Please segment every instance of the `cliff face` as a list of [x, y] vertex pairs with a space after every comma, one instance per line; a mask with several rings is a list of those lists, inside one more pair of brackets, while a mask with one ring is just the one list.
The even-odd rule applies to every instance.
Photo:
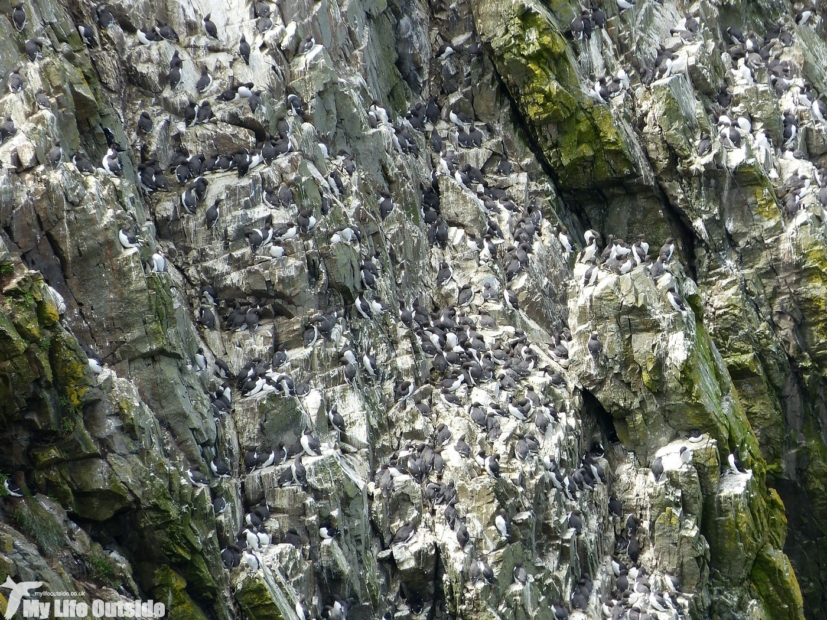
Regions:
[[[824, 393], [827, 364], [827, 241], [820, 187], [827, 132], [817, 93], [827, 92], [827, 37], [820, 14], [780, 0], [699, 2], [576, 3], [568, 0], [464, 0], [455, 3], [394, 0], [300, 0], [273, 4], [116, 2], [106, 5], [40, 0], [22, 4], [26, 22], [20, 33], [8, 2], [0, 20], [0, 118], [13, 121], [0, 145], [0, 469], [0, 575], [109, 600], [163, 600], [172, 618], [485, 618], [624, 617], [827, 618], [827, 411]], [[649, 260], [579, 261], [589, 228], [602, 233], [597, 256], [615, 239], [650, 241]], [[238, 533], [261, 515], [269, 544], [225, 567], [253, 533]], [[179, 41], [144, 39], [157, 19], [173, 27]], [[247, 167], [247, 156], [278, 145], [274, 161]], [[674, 254], [657, 278], [659, 248], [674, 237]], [[174, 53], [182, 60], [177, 89], [167, 76]], [[574, 21], [585, 10], [594, 31], [581, 37]], [[295, 456], [303, 451], [306, 483], [294, 481]], [[124, 169], [118, 176], [102, 169], [108, 151]], [[39, 40], [40, 57], [29, 61], [23, 44]], [[195, 87], [204, 67], [214, 82], [202, 93]], [[222, 379], [215, 360], [225, 361], [234, 378]], [[208, 36], [202, 20], [209, 13], [218, 37]], [[250, 47], [248, 62], [238, 50], [242, 34]], [[207, 475], [207, 485], [196, 484], [188, 469]], [[745, 474], [728, 465], [739, 454]], [[229, 385], [231, 404], [216, 398]], [[672, 285], [685, 301], [673, 306]]]

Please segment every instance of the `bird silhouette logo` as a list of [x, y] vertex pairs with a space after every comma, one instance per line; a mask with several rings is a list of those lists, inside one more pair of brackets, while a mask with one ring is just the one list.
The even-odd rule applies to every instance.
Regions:
[[38, 581], [15, 583], [11, 578], [7, 576], [6, 581], [0, 585], [0, 588], [7, 588], [11, 590], [8, 599], [6, 610], [4, 617], [6, 620], [10, 620], [14, 615], [18, 609], [23, 598], [29, 596], [29, 591], [37, 588], [43, 585], [43, 582]]

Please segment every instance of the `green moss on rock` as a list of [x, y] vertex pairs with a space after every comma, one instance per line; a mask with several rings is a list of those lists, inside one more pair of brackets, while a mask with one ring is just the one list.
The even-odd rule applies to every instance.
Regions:
[[186, 591], [187, 583], [183, 577], [171, 568], [167, 566], [160, 566], [153, 575], [154, 586], [152, 590], [153, 600], [163, 602], [166, 608], [166, 618], [173, 620], [207, 620], [206, 616], [192, 599]]
[[762, 548], [757, 556], [750, 575], [751, 582], [764, 606], [767, 616], [773, 620], [803, 620], [803, 598], [793, 569], [787, 556], [779, 550], [767, 545]]
[[52, 557], [65, 543], [65, 536], [62, 524], [48, 511], [44, 508], [34, 499], [13, 503], [11, 511], [13, 521], [23, 534], [34, 540], [42, 554], [46, 557]]
[[286, 620], [286, 616], [281, 613], [274, 597], [276, 594], [273, 583], [265, 579], [261, 571], [255, 575], [247, 577], [236, 586], [235, 598], [251, 620]]
[[78, 408], [82, 406], [84, 397], [89, 389], [91, 381], [89, 376], [88, 366], [85, 361], [85, 357], [75, 338], [66, 332], [61, 330], [53, 337], [49, 351], [49, 359], [60, 391], [67, 400], [70, 407]]
[[618, 122], [607, 107], [593, 105], [582, 92], [573, 54], [548, 9], [530, 0], [523, 0], [512, 4], [479, 3], [475, 12], [479, 32], [491, 45], [494, 62], [500, 76], [557, 175], [564, 189], [587, 188], [596, 182], [620, 179], [632, 175], [636, 167], [625, 135], [618, 130]]

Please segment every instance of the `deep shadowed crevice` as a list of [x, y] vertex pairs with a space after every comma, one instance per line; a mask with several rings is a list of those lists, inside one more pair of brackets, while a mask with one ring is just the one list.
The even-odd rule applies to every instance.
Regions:
[[[588, 214], [580, 205], [576, 199], [570, 202], [563, 200], [564, 194], [571, 195], [575, 193], [562, 190], [559, 181], [559, 177], [546, 159], [544, 153], [524, 116], [520, 112], [519, 107], [506, 86], [493, 61], [491, 61], [493, 68], [493, 74], [510, 104], [513, 117], [525, 139], [528, 146], [546, 175], [552, 180], [563, 204], [568, 212], [568, 216], [577, 218], [583, 229], [593, 226]], [[669, 223], [674, 225], [680, 238], [687, 274], [696, 281], [695, 248], [696, 241], [694, 233], [688, 220], [685, 215], [671, 204], [667, 195], [656, 181], [653, 190], [663, 206], [665, 212], [669, 214]], [[597, 192], [603, 201], [604, 205], [609, 205], [605, 193], [599, 188], [593, 188], [592, 193]], [[626, 186], [622, 182], [618, 186]]]
[[695, 261], [695, 255], [696, 237], [686, 215], [679, 209], [672, 205], [666, 193], [656, 180], [656, 189], [662, 204], [665, 212], [671, 215], [670, 219], [678, 230], [684, 251], [682, 255], [686, 272], [693, 281], [697, 282], [697, 273]]
[[583, 402], [583, 406], [582, 413], [584, 422], [588, 422], [589, 419], [593, 421], [594, 425], [599, 428], [603, 435], [610, 443], [615, 444], [621, 443], [616, 431], [613, 419], [596, 397], [588, 390], [582, 390]]
[[560, 203], [567, 208], [567, 215], [577, 218], [580, 225], [584, 230], [592, 225], [587, 213], [576, 202], [572, 204], [563, 200], [559, 182], [559, 177], [546, 159], [544, 153], [525, 118], [520, 112], [519, 107], [517, 103], [506, 86], [494, 62], [489, 57], [492, 67], [492, 72], [506, 98], [510, 104], [512, 116], [529, 149], [536, 159], [543, 171], [552, 181], [560, 199]]

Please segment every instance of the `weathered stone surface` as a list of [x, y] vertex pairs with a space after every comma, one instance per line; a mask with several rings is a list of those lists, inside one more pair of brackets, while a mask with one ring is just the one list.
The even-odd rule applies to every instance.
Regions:
[[[799, 25], [785, 2], [640, 2], [628, 11], [605, 1], [606, 26], [581, 39], [567, 31], [584, 7], [568, 0], [467, 0], [451, 4], [374, 0], [276, 2], [266, 32], [253, 7], [236, 0], [169, 7], [152, 2], [109, 4], [117, 25], [98, 28], [95, 5], [40, 1], [24, 5], [29, 24], [22, 34], [0, 19], [0, 120], [11, 116], [17, 129], [0, 147], [0, 476], [23, 487], [25, 498], [12, 498], [0, 484], [0, 573], [109, 599], [155, 597], [177, 618], [294, 618], [300, 601], [312, 617], [334, 617], [342, 604], [352, 619], [425, 617], [551, 619], [558, 598], [577, 617], [597, 618], [620, 597], [610, 557], [627, 562], [630, 537], [640, 544], [639, 564], [654, 592], [667, 591], [667, 574], [683, 580], [669, 604], [696, 618], [824, 618], [827, 514], [824, 384], [827, 355], [824, 212], [818, 197], [827, 140], [810, 100], [827, 90], [824, 14]], [[645, 265], [623, 275], [601, 267], [596, 286], [584, 285], [585, 267], [558, 242], [557, 224], [567, 226], [579, 254], [585, 228], [629, 241], [646, 233], [652, 259], [666, 236], [677, 238], [668, 281], [653, 282]], [[283, 131], [292, 151], [247, 171], [205, 171], [206, 195], [189, 215], [172, 164], [175, 157], [255, 151]], [[250, 511], [264, 499], [271, 513], [260, 526], [273, 540], [257, 551], [261, 570], [224, 569], [219, 550], [236, 543]], [[214, 371], [217, 358], [242, 376], [282, 348], [287, 358], [255, 397], [245, 377], [221, 378]], [[70, 157], [79, 152], [99, 166], [113, 136], [122, 148], [123, 177], [80, 173]], [[733, 70], [742, 54], [726, 31], [738, 27], [765, 49], [749, 80]], [[250, 250], [249, 231], [288, 228], [307, 209], [316, 227]], [[135, 33], [158, 18], [175, 27], [181, 42], [139, 43]], [[484, 137], [475, 149], [461, 144], [450, 111], [469, 114]], [[167, 174], [170, 191], [150, 192], [139, 183], [139, 168], [154, 160]], [[419, 473], [416, 458], [429, 452], [439, 429], [452, 437], [436, 449], [445, 471]], [[750, 122], [738, 149], [720, 138], [717, 116]], [[473, 301], [450, 316], [458, 343], [447, 344], [444, 308], [454, 307], [464, 283], [476, 292]], [[189, 101], [214, 108], [211, 122], [185, 126], [183, 112]], [[594, 96], [597, 79], [624, 75], [622, 91], [604, 102]], [[255, 112], [246, 98], [216, 99], [228, 87], [251, 83], [261, 100]], [[601, 442], [604, 481], [591, 483], [586, 453]], [[433, 95], [441, 106], [438, 116], [416, 129], [415, 111]], [[245, 454], [277, 450], [279, 461], [247, 472]], [[441, 391], [453, 371], [467, 370], [453, 405]], [[452, 162], [480, 169], [484, 181], [460, 184]], [[166, 75], [174, 51], [183, 59], [180, 87], [171, 90]], [[43, 41], [43, 58], [29, 63], [21, 44], [35, 35]], [[688, 62], [685, 71], [653, 66], [665, 50]], [[665, 296], [668, 283], [678, 286], [688, 309], [676, 313]], [[227, 325], [236, 308], [258, 310], [258, 322]], [[302, 451], [308, 483], [295, 485], [289, 467]], [[309, 454], [299, 441], [308, 428], [321, 440], [321, 455]], [[767, 47], [768, 24], [778, 24], [792, 40]], [[79, 21], [93, 25], [98, 43], [88, 48], [76, 32]], [[141, 236], [139, 248], [123, 248], [118, 231], [133, 229]], [[9, 71], [20, 65], [24, 92], [6, 90]], [[749, 474], [732, 474], [726, 460], [737, 448]], [[404, 324], [397, 309], [415, 305], [422, 325]], [[194, 87], [203, 65], [215, 80], [203, 94]], [[212, 402], [227, 383], [233, 402], [220, 412]], [[666, 617], [647, 597], [636, 597], [640, 612]], [[352, 306], [358, 297], [376, 302], [367, 320]], [[454, 522], [437, 493], [456, 491]], [[498, 453], [502, 475], [489, 475], [482, 459]], [[204, 212], [220, 198], [220, 217], [208, 229]], [[797, 136], [786, 141], [784, 112], [796, 117]], [[572, 596], [586, 581], [586, 609], [576, 611]], [[522, 399], [536, 399], [526, 420], [512, 408]], [[604, 346], [595, 360], [586, 345], [593, 330]], [[335, 404], [347, 428], [334, 429], [326, 415]], [[439, 287], [434, 278], [444, 260], [455, 272]], [[568, 480], [587, 478], [580, 488], [562, 489], [554, 467]], [[484, 428], [472, 418], [472, 403], [491, 413]], [[346, 379], [341, 354], [355, 355], [355, 376]], [[214, 459], [229, 463], [230, 478], [211, 475]], [[441, 358], [460, 349], [464, 358], [443, 372]], [[206, 37], [201, 19], [210, 12], [219, 38]], [[391, 542], [401, 527], [417, 527], [410, 542]], [[393, 196], [394, 209], [380, 216], [379, 192]], [[252, 48], [249, 64], [237, 52], [242, 32]], [[61, 140], [63, 163], [49, 165], [49, 150]], [[689, 14], [700, 20], [697, 34], [680, 33]], [[303, 97], [304, 115], [289, 109], [288, 93]], [[155, 125], [145, 134], [135, 123], [145, 109]], [[207, 488], [191, 484], [190, 468], [208, 475]], [[375, 284], [360, 273], [367, 260], [377, 267]], [[495, 526], [500, 509], [510, 520], [506, 537]], [[709, 153], [697, 155], [702, 132], [712, 137]], [[229, 505], [217, 516], [211, 502], [220, 492]], [[197, 320], [207, 309], [217, 318], [214, 330]], [[783, 81], [767, 60], [789, 62]], [[282, 205], [273, 195], [288, 185], [294, 196]], [[164, 274], [151, 268], [157, 251], [167, 260]], [[622, 517], [607, 512], [612, 494], [621, 502]], [[314, 344], [304, 340], [311, 326], [325, 327]], [[472, 381], [470, 374], [493, 358], [497, 364]], [[649, 468], [659, 456], [665, 471], [656, 481]], [[467, 459], [454, 448], [461, 435], [471, 449]], [[581, 512], [582, 532], [570, 528], [572, 510]], [[86, 357], [94, 354], [105, 368], [94, 375]], [[34, 100], [39, 88], [51, 99], [45, 111]], [[345, 226], [359, 234], [331, 244]], [[465, 548], [456, 537], [460, 522], [469, 532]], [[523, 455], [529, 434], [537, 438], [536, 451]], [[724, 87], [733, 101], [722, 108], [717, 98]], [[494, 570], [489, 582], [479, 574], [483, 561]], [[515, 584], [518, 563], [532, 578]], [[550, 422], [545, 433], [537, 427], [541, 409]], [[300, 393], [284, 393], [287, 375]], [[323, 541], [321, 527], [339, 530]]]

